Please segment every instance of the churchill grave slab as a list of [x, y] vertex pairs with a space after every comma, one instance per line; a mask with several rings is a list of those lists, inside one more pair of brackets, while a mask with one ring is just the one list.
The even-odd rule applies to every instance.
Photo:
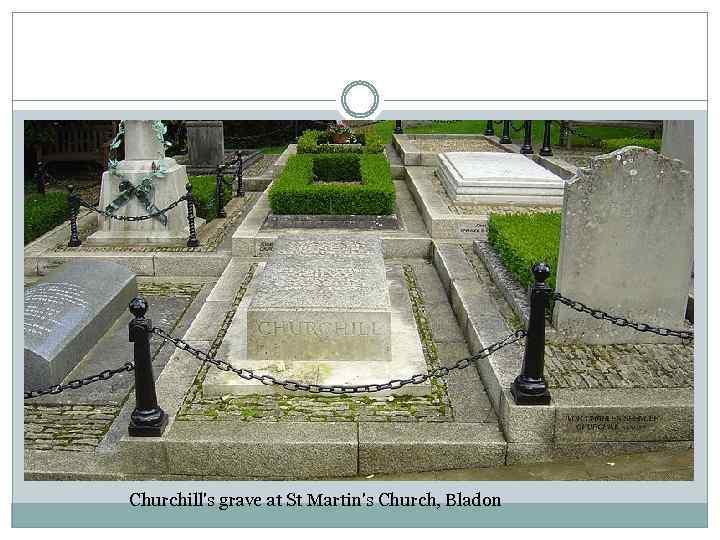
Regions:
[[390, 339], [391, 311], [380, 239], [371, 237], [360, 239], [344, 236], [327, 239], [309, 236], [296, 238], [282, 237], [276, 243], [247, 314], [248, 336], [248, 356], [250, 360], [313, 361], [351, 361], [356, 360], [389, 361], [391, 353]]
[[438, 154], [439, 166], [437, 173], [450, 199], [456, 202], [463, 202], [477, 204], [507, 204], [561, 206], [565, 181], [527, 157], [521, 154], [493, 152], [447, 152]]
[[25, 290], [24, 315], [24, 387], [26, 391], [59, 383], [107, 331], [121, 314], [126, 311], [130, 300], [137, 295], [136, 276], [123, 266], [108, 261], [84, 261], [67, 263], [58, 270], [42, 279], [39, 283]]

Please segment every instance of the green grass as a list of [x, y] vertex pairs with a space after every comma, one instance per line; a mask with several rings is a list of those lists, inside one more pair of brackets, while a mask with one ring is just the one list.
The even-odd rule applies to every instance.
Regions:
[[[192, 176], [188, 178], [193, 187], [193, 197], [195, 201], [196, 212], [199, 217], [208, 221], [216, 218], [215, 189], [215, 176]], [[226, 204], [232, 197], [232, 189], [226, 184], [223, 189], [223, 202]], [[227, 181], [230, 177], [225, 177]]]
[[69, 218], [69, 206], [67, 201], [68, 193], [60, 192], [47, 192], [44, 196], [36, 193], [26, 195], [24, 199], [24, 243], [27, 244], [59, 225]]
[[546, 213], [490, 214], [488, 221], [488, 241], [499, 256], [506, 269], [525, 287], [533, 283], [534, 279], [531, 269], [535, 262], [546, 262], [550, 268], [550, 275], [546, 282], [551, 288], [555, 288], [556, 275], [559, 252], [561, 217], [560, 212], [550, 212]]
[[[578, 132], [591, 138], [579, 137], [571, 134], [571, 146], [576, 147], [590, 146], [599, 147], [601, 140], [626, 138], [635, 139], [647, 139], [648, 135], [646, 130], [634, 128], [620, 128], [598, 127], [578, 127]], [[460, 120], [458, 121], [437, 121], [429, 124], [403, 128], [405, 134], [431, 134], [435, 133], [458, 134], [483, 134], [486, 126], [486, 120]], [[371, 126], [384, 144], [390, 143], [395, 125], [395, 121], [383, 121]], [[533, 121], [533, 146], [541, 147], [544, 131], [544, 121]], [[560, 127], [553, 123], [551, 130], [551, 145], [558, 145]], [[522, 140], [523, 132], [511, 130], [511, 137], [515, 140]], [[496, 136], [500, 136], [502, 132], [502, 125], [496, 123], [494, 127]], [[511, 123], [517, 129], [523, 127], [523, 121], [516, 120]]]
[[[395, 191], [387, 160], [382, 154], [299, 154], [290, 157], [286, 166], [269, 191], [269, 203], [275, 214], [304, 215], [386, 215], [393, 213], [395, 201]], [[350, 161], [359, 161], [360, 183], [347, 182], [346, 173], [356, 166]], [[319, 169], [315, 165], [316, 160], [322, 165]]]

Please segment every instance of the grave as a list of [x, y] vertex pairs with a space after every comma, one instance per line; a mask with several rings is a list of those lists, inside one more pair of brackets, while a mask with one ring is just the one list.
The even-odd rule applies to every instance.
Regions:
[[206, 120], [194, 121], [187, 120], [185, 124], [187, 131], [189, 158], [188, 169], [191, 174], [214, 174], [217, 166], [225, 160], [223, 129], [223, 122]]
[[439, 166], [437, 173], [450, 199], [454, 202], [480, 204], [508, 204], [558, 206], [562, 205], [563, 190], [565, 183], [563, 179], [524, 155], [498, 152], [447, 152], [438, 154]]
[[[125, 158], [103, 174], [101, 186], [100, 208], [110, 210], [115, 216], [141, 216], [153, 213], [170, 205], [186, 193], [187, 176], [185, 166], [179, 164], [172, 158], [165, 157], [165, 144], [159, 125], [151, 121], [124, 121]], [[87, 238], [87, 245], [180, 244], [186, 242], [188, 235], [187, 210], [184, 202], [161, 216], [142, 221], [121, 221], [98, 214], [98, 230]], [[203, 224], [204, 220], [196, 218], [196, 228]]]
[[24, 323], [24, 387], [26, 391], [36, 388], [60, 383], [63, 379], [127, 309], [130, 300], [137, 295], [136, 276], [123, 266], [108, 261], [83, 261], [66, 263], [59, 269], [25, 290]]
[[257, 292], [248, 310], [248, 355], [251, 360], [268, 360], [291, 361], [306, 360], [329, 361], [350, 361], [355, 360], [390, 361], [390, 307], [380, 240], [376, 238], [342, 238], [324, 241], [321, 237], [296, 239], [285, 237], [277, 241], [259, 284]]
[[[404, 281], [387, 279], [380, 238], [374, 236], [320, 235], [288, 234], [275, 241], [272, 254], [265, 265], [261, 264], [236, 313], [217, 355], [237, 367], [311, 384], [372, 384], [428, 372]], [[205, 396], [275, 392], [279, 387], [266, 386], [257, 381], [246, 381], [232, 373], [211, 370], [202, 385]], [[430, 390], [429, 383], [404, 386], [402, 394], [426, 395]]]
[[[691, 278], [693, 225], [693, 178], [680, 161], [668, 158], [648, 149], [630, 146], [592, 159], [590, 168], [580, 170], [577, 176], [569, 181], [565, 190], [556, 289], [565, 296], [610, 313], [657, 326], [682, 329], [686, 326], [684, 318]], [[557, 302], [554, 311], [554, 325], [563, 335], [580, 342], [592, 344], [674, 342], [676, 338], [659, 336], [616, 326], [575, 311]]]

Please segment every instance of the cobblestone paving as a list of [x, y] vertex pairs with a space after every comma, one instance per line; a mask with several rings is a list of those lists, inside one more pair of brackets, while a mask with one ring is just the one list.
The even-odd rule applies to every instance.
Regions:
[[[453, 419], [445, 381], [438, 379], [431, 380], [431, 393], [427, 396], [400, 395], [375, 398], [371, 395], [345, 396], [272, 394], [268, 395], [226, 396], [219, 398], [204, 398], [200, 389], [206, 370], [204, 370], [196, 382], [195, 386], [178, 413], [177, 420], [194, 421], [220, 420], [273, 422], [278, 421], [339, 422], [343, 421], [382, 422], [445, 422]], [[426, 310], [411, 266], [406, 264], [403, 268], [424, 353], [428, 366], [433, 367], [438, 365], [437, 349], [432, 339]], [[236, 297], [237, 304], [241, 299]]]
[[70, 405], [51, 406], [47, 405], [24, 405], [24, 435], [25, 449], [36, 450], [55, 450], [89, 452], [93, 452], [108, 429], [119, 411], [119, 407], [114, 406]]
[[262, 175], [277, 159], [280, 156], [276, 154], [265, 154], [259, 159], [249, 167], [243, 170], [243, 177], [257, 177]]
[[413, 139], [412, 141], [416, 148], [421, 152], [431, 152], [435, 153], [444, 152], [503, 152], [503, 150], [494, 145], [482, 138], [464, 138], [430, 139]]
[[[547, 342], [545, 349], [545, 373], [548, 384], [551, 388], [682, 388], [693, 387], [694, 351], [692, 345], [678, 344], [638, 344], [590, 345]], [[463, 245], [466, 255], [478, 276], [479, 281], [488, 288], [495, 302], [510, 328], [514, 330], [520, 327], [520, 321], [492, 280], [482, 261], [472, 250], [471, 245]]]
[[[90, 252], [208, 252], [215, 251], [225, 238], [228, 232], [232, 233], [247, 214], [260, 195], [255, 192], [248, 192], [230, 212], [229, 216], [223, 220], [221, 224], [213, 229], [205, 239], [201, 228], [198, 234], [201, 246], [193, 248], [184, 245], [178, 246], [89, 246], [84, 244], [78, 247], [72, 248], [68, 247], [66, 242], [59, 244], [55, 247], [55, 252], [77, 251]], [[79, 231], [79, 237], [83, 242], [98, 229], [91, 224]], [[208, 225], [213, 226], [217, 220], [213, 220]], [[225, 210], [230, 210], [227, 206]]]

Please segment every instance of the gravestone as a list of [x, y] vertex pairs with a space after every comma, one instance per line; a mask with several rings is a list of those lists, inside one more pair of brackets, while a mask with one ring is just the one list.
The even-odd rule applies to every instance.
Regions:
[[565, 181], [526, 156], [513, 153], [491, 152], [446, 152], [438, 154], [439, 166], [437, 173], [450, 199], [456, 202], [478, 204], [507, 204], [561, 206]]
[[667, 120], [663, 122], [663, 127], [661, 153], [669, 157], [682, 161], [685, 169], [693, 173], [694, 169], [694, 121], [687, 121]]
[[283, 237], [276, 241], [255, 295], [247, 313], [248, 356], [249, 360], [314, 361], [390, 361], [391, 310], [380, 239], [376, 237], [365, 238], [308, 236], [295, 238]]
[[[577, 176], [570, 180], [565, 189], [556, 289], [565, 296], [618, 316], [658, 326], [681, 329], [685, 327], [684, 317], [691, 274], [691, 249], [693, 198], [693, 176], [682, 168], [682, 163], [641, 147], [626, 147], [612, 153], [592, 158], [589, 169], [580, 169]], [[595, 344], [620, 343], [648, 343], [675, 340], [616, 326], [575, 311], [557, 302], [554, 309], [554, 325], [564, 336], [581, 342]]]
[[126, 311], [131, 299], [137, 295], [136, 276], [123, 266], [107, 261], [79, 261], [66, 263], [59, 269], [25, 290], [24, 315], [24, 387], [26, 391], [59, 383], [108, 330], [119, 316]]
[[[125, 121], [125, 159], [119, 162], [115, 171], [106, 171], [102, 177], [100, 200], [100, 209], [106, 209], [120, 197], [124, 180], [137, 187], [146, 178], [152, 176], [154, 170], [164, 169], [164, 175], [150, 179], [151, 189], [149, 198], [153, 206], [149, 208], [137, 195], [131, 195], [112, 212], [117, 216], [143, 216], [165, 208], [185, 194], [188, 180], [185, 168], [173, 159], [165, 157], [165, 147], [152, 126], [153, 121]], [[98, 214], [98, 230], [87, 238], [86, 244], [93, 245], [182, 244], [188, 239], [187, 206], [183, 202], [166, 213], [166, 222], [160, 217], [139, 221], [121, 221]], [[196, 217], [196, 228], [205, 222]]]
[[224, 144], [223, 121], [213, 121], [203, 120], [201, 121], [185, 121], [187, 131], [187, 135], [189, 155], [189, 162], [188, 167], [192, 174], [211, 174], [215, 173], [216, 167], [225, 160]]

